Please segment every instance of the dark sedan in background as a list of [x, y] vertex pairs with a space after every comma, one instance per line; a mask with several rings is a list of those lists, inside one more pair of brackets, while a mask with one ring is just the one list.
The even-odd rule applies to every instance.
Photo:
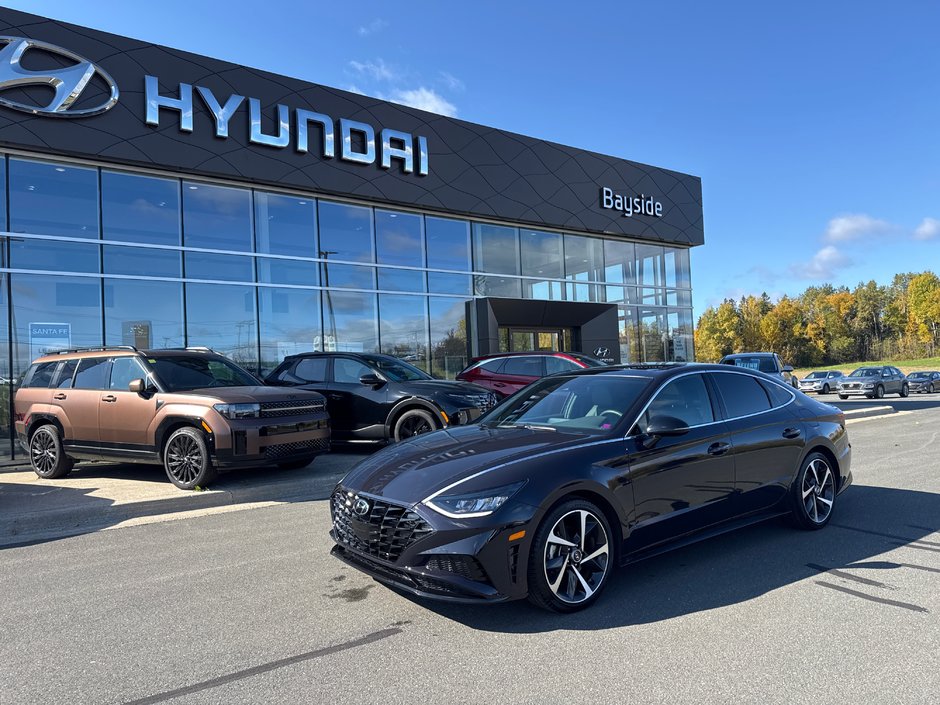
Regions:
[[918, 393], [933, 393], [940, 390], [940, 372], [936, 371], [916, 371], [907, 376], [910, 391]]
[[540, 378], [552, 374], [603, 366], [607, 363], [580, 353], [549, 351], [534, 351], [528, 352], [494, 354], [473, 358], [468, 366], [457, 375], [457, 379], [480, 385], [494, 392], [501, 398], [507, 397]]
[[441, 428], [471, 423], [497, 403], [496, 395], [482, 387], [462, 382], [435, 379], [420, 369], [392, 356], [377, 354], [311, 352], [289, 356], [265, 378], [266, 385], [289, 386], [320, 392], [326, 397], [334, 441], [375, 443], [400, 440]]
[[333, 555], [387, 584], [423, 596], [450, 600], [491, 602], [527, 597], [541, 607], [566, 613], [591, 605], [607, 583], [613, 568], [690, 541], [781, 514], [790, 514], [799, 527], [818, 530], [829, 522], [837, 495], [851, 483], [851, 452], [842, 411], [812, 399], [759, 372], [725, 365], [606, 366], [544, 378], [519, 392], [474, 424], [430, 433], [384, 449], [357, 465], [337, 486], [331, 499]]

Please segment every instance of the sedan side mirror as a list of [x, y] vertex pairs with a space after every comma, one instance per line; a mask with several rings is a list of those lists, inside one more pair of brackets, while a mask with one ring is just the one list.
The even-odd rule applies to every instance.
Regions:
[[360, 376], [359, 380], [360, 384], [373, 387], [377, 387], [381, 386], [386, 382], [374, 373], [368, 373]]
[[791, 365], [787, 365], [782, 368], [782, 371], [788, 373], [792, 373], [794, 368]]
[[662, 437], [677, 437], [686, 434], [691, 429], [686, 422], [676, 417], [665, 415], [659, 415], [650, 419], [645, 432], [640, 439], [640, 443], [646, 448], [653, 448]]
[[144, 380], [137, 378], [130, 381], [128, 387], [129, 391], [139, 394], [143, 393], [147, 389]]

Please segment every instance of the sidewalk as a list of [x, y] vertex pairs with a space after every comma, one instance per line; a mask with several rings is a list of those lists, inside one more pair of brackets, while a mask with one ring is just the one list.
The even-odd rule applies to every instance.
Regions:
[[94, 531], [137, 519], [200, 510], [268, 502], [294, 502], [328, 498], [337, 481], [366, 455], [353, 453], [331, 453], [319, 457], [305, 469], [285, 471], [266, 469], [241, 470], [221, 475], [208, 490], [197, 492], [179, 490], [168, 481], [162, 467], [155, 465], [80, 464], [67, 478], [56, 480], [41, 480], [26, 465], [21, 469], [6, 468], [0, 474], [0, 547], [44, 540]]

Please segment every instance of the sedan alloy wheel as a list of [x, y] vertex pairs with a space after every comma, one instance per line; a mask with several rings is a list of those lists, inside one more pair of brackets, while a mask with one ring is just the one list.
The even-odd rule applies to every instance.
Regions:
[[798, 491], [794, 516], [798, 524], [805, 528], [814, 529], [821, 528], [827, 524], [831, 517], [836, 494], [836, 475], [830, 466], [829, 462], [821, 453], [813, 453], [804, 462], [803, 468], [794, 487]]

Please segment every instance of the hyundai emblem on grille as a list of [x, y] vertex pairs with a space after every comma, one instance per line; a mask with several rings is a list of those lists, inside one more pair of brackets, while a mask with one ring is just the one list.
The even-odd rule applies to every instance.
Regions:
[[358, 498], [355, 502], [353, 506], [353, 512], [359, 517], [364, 517], [369, 513], [370, 509], [370, 505], [368, 501], [362, 498]]

